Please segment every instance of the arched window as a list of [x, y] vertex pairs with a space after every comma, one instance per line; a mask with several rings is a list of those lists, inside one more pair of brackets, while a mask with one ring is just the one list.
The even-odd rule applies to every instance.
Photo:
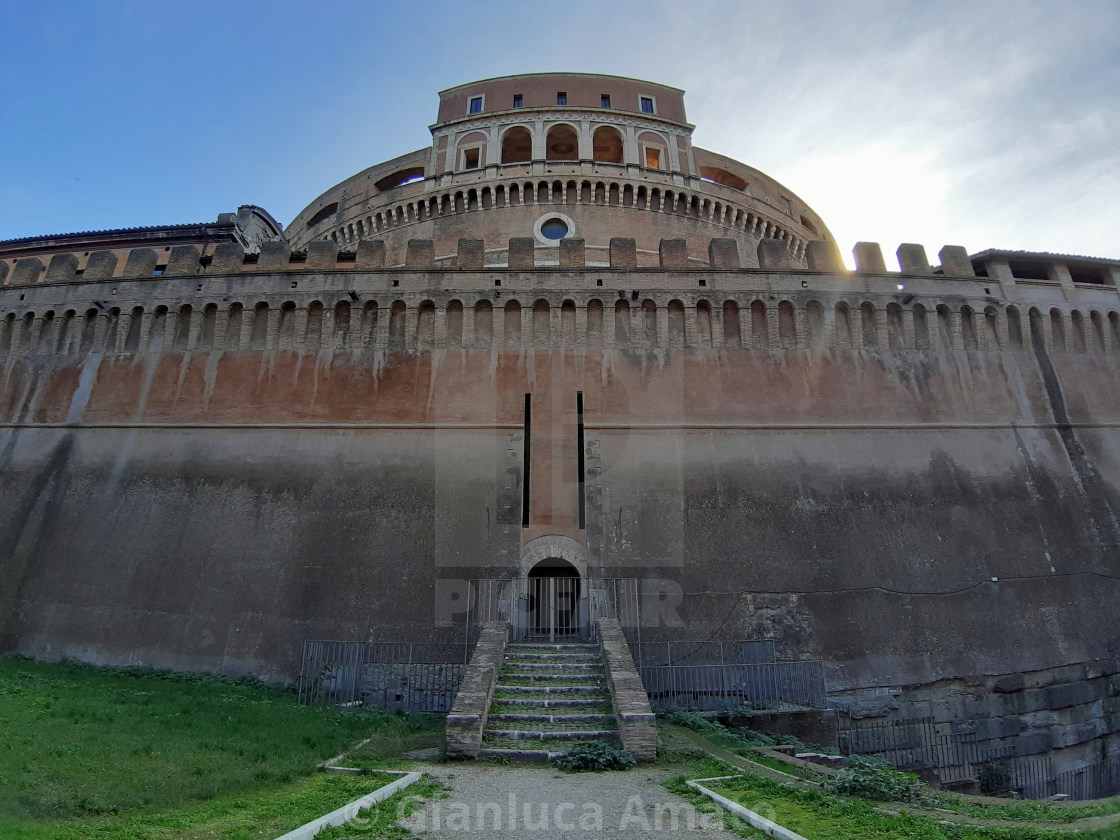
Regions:
[[510, 129], [503, 135], [502, 144], [501, 163], [506, 164], [530, 162], [532, 154], [532, 136], [526, 128], [517, 126]]
[[593, 137], [593, 157], [596, 162], [623, 163], [623, 143], [621, 135], [614, 127], [602, 126], [595, 130]]
[[1058, 352], [1064, 352], [1066, 349], [1066, 341], [1065, 328], [1063, 314], [1057, 307], [1053, 307], [1050, 311], [1052, 349]]
[[630, 346], [630, 315], [628, 302], [624, 300], [618, 300], [615, 305], [615, 347], [626, 347]]
[[546, 142], [546, 160], [578, 160], [578, 137], [575, 129], [568, 125], [561, 124], [553, 127], [548, 132]]

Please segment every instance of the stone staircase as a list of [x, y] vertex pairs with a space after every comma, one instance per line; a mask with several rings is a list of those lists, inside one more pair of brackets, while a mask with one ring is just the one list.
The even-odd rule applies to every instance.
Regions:
[[511, 643], [506, 645], [483, 735], [480, 756], [503, 757], [520, 760], [543, 760], [563, 754], [575, 742], [599, 740], [620, 746], [617, 720], [613, 712], [611, 697], [598, 644]]

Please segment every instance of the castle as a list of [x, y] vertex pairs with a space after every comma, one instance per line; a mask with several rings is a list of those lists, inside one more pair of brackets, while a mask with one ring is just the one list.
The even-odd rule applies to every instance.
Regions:
[[857, 244], [855, 272], [845, 269], [825, 222], [792, 191], [751, 167], [692, 145], [682, 90], [638, 80], [587, 74], [537, 74], [479, 81], [442, 91], [430, 146], [366, 169], [316, 197], [285, 229], [255, 205], [204, 223], [0, 241], [0, 343], [4, 482], [0, 487], [0, 651], [295, 680], [305, 640], [368, 640], [460, 645], [480, 620], [511, 617], [510, 597], [534, 600], [521, 629], [576, 634], [608, 600], [636, 645], [771, 640], [781, 660], [821, 664], [830, 702], [858, 718], [922, 719], [1014, 757], [1045, 757], [1056, 771], [1087, 767], [1120, 753], [1120, 496], [1120, 260], [945, 246], [933, 265], [917, 244], [898, 248], [899, 271], [888, 270], [878, 244]]

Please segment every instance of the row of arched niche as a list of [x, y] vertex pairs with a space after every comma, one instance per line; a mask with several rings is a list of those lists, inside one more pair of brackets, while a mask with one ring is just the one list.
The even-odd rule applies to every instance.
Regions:
[[432, 300], [352, 303], [344, 299], [327, 308], [320, 300], [299, 306], [289, 299], [276, 308], [267, 303], [193, 306], [144, 308], [9, 314], [0, 321], [0, 353], [47, 353], [244, 350], [424, 350], [436, 348], [666, 348], [689, 347], [780, 349], [827, 347], [891, 350], [1018, 350], [1030, 345], [1075, 353], [1111, 354], [1120, 344], [1120, 313], [1059, 309], [984, 308], [886, 304], [840, 302], [827, 308], [815, 299], [806, 303], [727, 300], [720, 304], [703, 299], [690, 306], [675, 298], [660, 306], [652, 300], [606, 302], [596, 297], [580, 307], [567, 298], [558, 307], [541, 298], [533, 302], [480, 300], [467, 306], [457, 298], [438, 308]]

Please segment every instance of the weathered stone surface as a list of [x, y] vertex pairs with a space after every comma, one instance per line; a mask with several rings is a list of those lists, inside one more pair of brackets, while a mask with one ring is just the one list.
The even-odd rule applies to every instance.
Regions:
[[624, 269], [637, 267], [636, 244], [634, 238], [622, 237], [612, 237], [609, 244], [610, 265], [612, 269]]
[[241, 273], [244, 262], [244, 247], [237, 243], [222, 243], [216, 247], [210, 263], [207, 269], [207, 274], [218, 274]]
[[75, 279], [78, 262], [77, 256], [73, 254], [56, 254], [51, 259], [46, 273], [45, 282], [65, 282]]
[[164, 275], [170, 277], [196, 275], [199, 270], [201, 253], [195, 245], [177, 245], [172, 247], [167, 268]]
[[740, 257], [737, 242], [731, 238], [713, 238], [709, 244], [709, 263], [711, 268], [723, 270], [730, 269], [737, 269], [741, 267]]
[[483, 239], [465, 238], [460, 238], [458, 242], [457, 260], [456, 264], [458, 269], [480, 269], [484, 268], [485, 244]]
[[793, 266], [792, 257], [785, 242], [771, 239], [764, 239], [759, 243], [757, 251], [760, 268], [764, 269], [781, 270], [788, 269]]
[[535, 265], [535, 247], [536, 243], [534, 237], [514, 237], [509, 240], [508, 263], [509, 268], [517, 270], [532, 269]]
[[567, 238], [560, 240], [559, 251], [560, 268], [576, 268], [585, 266], [585, 240], [578, 238]]
[[446, 750], [448, 758], [474, 758], [478, 756], [496, 679], [501, 666], [508, 634], [507, 622], [490, 622], [484, 624], [446, 723]]
[[921, 244], [905, 243], [898, 247], [896, 254], [902, 273], [925, 275], [932, 274], [932, 270], [925, 252], [924, 248]]
[[122, 274], [123, 278], [136, 278], [153, 277], [160, 256], [154, 249], [146, 248], [139, 248], [130, 250]]
[[856, 265], [856, 271], [862, 273], [869, 273], [882, 274], [886, 273], [885, 264], [879, 242], [857, 242], [853, 249], [853, 253]]
[[330, 270], [335, 268], [337, 264], [339, 249], [338, 243], [332, 240], [316, 240], [309, 243], [307, 247], [307, 258], [304, 268], [311, 270]]
[[836, 273], [846, 271], [841, 255], [835, 243], [830, 241], [815, 240], [808, 243], [806, 250], [807, 265], [810, 270]]
[[356, 253], [355, 268], [361, 270], [380, 269], [385, 266], [385, 244], [383, 240], [364, 239], [359, 242]]
[[656, 720], [624, 635], [617, 619], [599, 619], [598, 626], [601, 651], [623, 748], [639, 761], [650, 762], [656, 760], [657, 737]]
[[939, 257], [944, 275], [954, 277], [974, 277], [975, 273], [967, 251], [963, 246], [946, 245], [939, 252]]
[[661, 239], [659, 247], [659, 260], [661, 268], [688, 268], [687, 239]]
[[291, 253], [291, 249], [287, 242], [281, 240], [262, 244], [257, 265], [257, 271], [283, 271], [288, 269]]

